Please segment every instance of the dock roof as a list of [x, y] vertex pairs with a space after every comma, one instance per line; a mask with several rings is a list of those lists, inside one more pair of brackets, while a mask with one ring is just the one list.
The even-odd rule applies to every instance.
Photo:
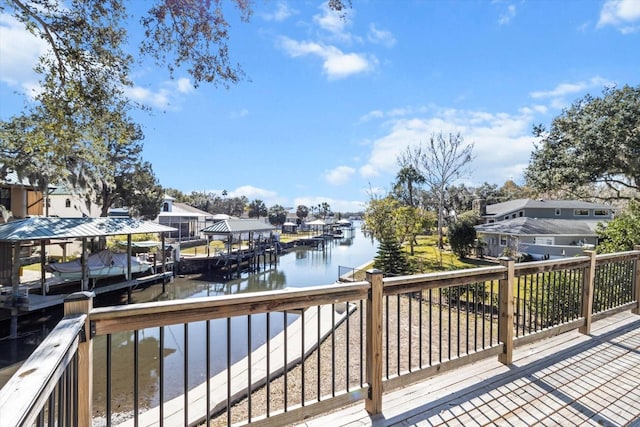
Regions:
[[274, 226], [257, 219], [235, 219], [231, 218], [217, 222], [203, 229], [202, 232], [209, 235], [223, 235], [243, 233], [254, 232], [265, 232], [272, 231], [276, 229]]
[[96, 218], [69, 218], [47, 217], [33, 217], [0, 224], [0, 242], [9, 242], [33, 240], [63, 239], [120, 235], [167, 232], [176, 231], [176, 229], [153, 222], [129, 218], [106, 217]]

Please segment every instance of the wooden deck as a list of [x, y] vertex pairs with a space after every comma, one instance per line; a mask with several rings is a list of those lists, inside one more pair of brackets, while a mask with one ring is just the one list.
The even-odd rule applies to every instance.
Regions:
[[299, 426], [377, 426], [406, 425], [466, 426], [483, 425], [527, 426], [531, 425], [576, 426], [580, 425], [607, 426], [640, 426], [640, 316], [624, 312], [593, 323], [590, 337], [574, 331], [515, 349], [513, 365], [506, 366], [491, 358], [431, 378], [426, 381], [383, 394], [383, 413], [372, 418], [368, 415], [362, 403], [307, 421]]

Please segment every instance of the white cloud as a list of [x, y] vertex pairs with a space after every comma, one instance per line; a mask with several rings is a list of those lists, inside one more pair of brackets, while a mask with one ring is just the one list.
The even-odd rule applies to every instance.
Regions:
[[322, 13], [313, 16], [313, 21], [322, 29], [334, 35], [347, 38], [349, 37], [345, 32], [345, 28], [350, 25], [350, 21], [347, 16], [341, 16], [341, 14], [329, 8], [326, 3], [322, 5]]
[[558, 109], [565, 108], [573, 102], [575, 97], [580, 95], [588, 91], [592, 91], [601, 92], [604, 87], [614, 85], [614, 82], [608, 80], [601, 77], [594, 77], [588, 80], [572, 83], [562, 83], [558, 85], [553, 89], [548, 91], [537, 91], [530, 93], [530, 96], [535, 99], [548, 99], [551, 107]]
[[356, 173], [356, 169], [346, 166], [339, 166], [325, 173], [325, 180], [329, 183], [333, 185], [340, 185], [348, 182], [351, 177]]
[[409, 147], [428, 142], [430, 136], [441, 132], [445, 135], [460, 132], [466, 144], [474, 144], [474, 152], [475, 158], [471, 166], [472, 174], [464, 180], [478, 185], [485, 181], [496, 183], [505, 182], [510, 176], [517, 177], [521, 175], [528, 162], [533, 146], [534, 138], [530, 132], [530, 127], [538, 108], [522, 108], [519, 113], [514, 115], [502, 113], [496, 114], [479, 111], [471, 111], [451, 109], [440, 109], [428, 117], [414, 117], [391, 120], [388, 134], [372, 142], [371, 151], [366, 163], [359, 170], [360, 175], [365, 178], [382, 177], [386, 176], [393, 177], [398, 171], [397, 157]]
[[247, 197], [251, 201], [257, 199], [265, 201], [265, 205], [270, 206], [270, 205], [266, 203], [266, 200], [271, 199], [277, 197], [277, 192], [249, 185], [244, 185], [246, 186], [241, 186], [232, 191], [228, 192], [228, 197], [239, 197], [243, 196]]
[[617, 28], [622, 34], [628, 34], [636, 32], [640, 30], [640, 2], [637, 0], [607, 0], [602, 7], [599, 20], [597, 25], [599, 28], [609, 25]]
[[125, 93], [130, 99], [150, 106], [156, 108], [168, 110], [178, 110], [179, 106], [183, 99], [183, 95], [189, 94], [194, 91], [190, 79], [186, 78], [180, 78], [176, 80], [169, 80], [162, 83], [158, 89], [150, 89], [139, 86], [127, 87], [124, 88]]
[[369, 121], [373, 119], [406, 117], [412, 115], [428, 112], [429, 107], [423, 106], [413, 107], [415, 106], [407, 106], [405, 107], [400, 107], [392, 109], [388, 111], [384, 112], [380, 110], [373, 110], [361, 117], [360, 116], [359, 122], [365, 122]]
[[38, 61], [38, 58], [48, 50], [48, 46], [44, 41], [25, 30], [24, 25], [16, 20], [8, 14], [0, 14], [0, 81], [14, 88], [19, 88], [28, 96], [32, 97], [34, 94], [33, 90], [39, 90], [38, 75], [32, 70]]
[[230, 113], [230, 118], [233, 119], [238, 119], [246, 117], [249, 115], [249, 110], [245, 108], [242, 109], [237, 111], [235, 111]]
[[163, 88], [159, 89], [155, 92], [146, 88], [139, 86], [125, 88], [125, 94], [131, 99], [156, 108], [167, 109], [170, 105], [170, 94], [168, 90]]
[[498, 21], [500, 25], [505, 25], [511, 22], [511, 20], [515, 17], [516, 13], [516, 9], [515, 5], [512, 4], [507, 6], [506, 10], [501, 13]]
[[190, 79], [188, 78], [181, 78], [176, 81], [176, 85], [178, 92], [185, 94], [192, 92], [194, 89], [193, 84], [192, 84]]
[[299, 197], [294, 199], [294, 208], [300, 205], [303, 205], [309, 207], [316, 206], [323, 203], [328, 203], [332, 212], [359, 212], [364, 210], [364, 203], [360, 200], [343, 200], [317, 196], [309, 196], [307, 197]]
[[395, 46], [396, 40], [392, 33], [389, 31], [378, 29], [372, 22], [369, 27], [368, 40], [375, 44], [382, 44], [383, 46], [390, 47]]
[[380, 110], [373, 110], [364, 115], [364, 116], [360, 117], [359, 122], [364, 123], [362, 122], [367, 122], [374, 119], [379, 119], [384, 117], [384, 112]]
[[284, 21], [293, 15], [298, 13], [298, 11], [292, 8], [284, 1], [279, 1], [276, 6], [276, 8], [273, 12], [269, 13], [263, 13], [262, 18], [267, 21], [271, 21], [280, 22]]
[[301, 42], [285, 37], [281, 37], [280, 41], [280, 45], [283, 50], [292, 57], [300, 57], [308, 55], [316, 56], [323, 59], [323, 69], [325, 74], [331, 79], [338, 79], [369, 71], [374, 68], [378, 60], [374, 57], [369, 57], [363, 54], [353, 53], [345, 53], [334, 46], [309, 41], [305, 42]]

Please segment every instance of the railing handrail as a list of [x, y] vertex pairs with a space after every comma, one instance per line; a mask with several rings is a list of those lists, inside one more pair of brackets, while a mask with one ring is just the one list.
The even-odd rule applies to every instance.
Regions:
[[12, 377], [9, 381], [0, 391], [0, 427], [32, 425], [72, 359], [75, 355], [78, 347], [80, 334], [87, 316], [83, 313], [65, 316]]
[[93, 329], [96, 335], [105, 335], [110, 333], [192, 322], [217, 319], [237, 316], [306, 308], [312, 306], [351, 301], [366, 298], [370, 285], [367, 281], [332, 285], [329, 289], [326, 285], [302, 288], [289, 288], [282, 290], [189, 299], [157, 302], [152, 304], [148, 303], [132, 304], [125, 306], [94, 308], [90, 314], [90, 320], [94, 325]]
[[410, 292], [415, 290], [457, 286], [489, 280], [497, 280], [503, 278], [508, 269], [505, 266], [494, 266], [439, 272], [385, 278], [383, 279], [385, 295], [390, 294]]
[[[640, 315], [640, 249], [614, 254], [597, 255], [589, 250], [586, 256], [515, 264], [512, 259], [501, 259], [501, 265], [387, 278], [382, 278], [382, 271], [369, 270], [365, 281], [252, 293], [97, 308], [92, 308], [92, 297], [85, 295], [89, 302], [85, 310], [79, 306], [69, 313], [81, 310], [81, 314], [67, 315], [0, 392], [0, 427], [31, 424], [43, 413], [47, 400], [72, 361], [79, 360], [78, 381], [85, 382], [78, 389], [87, 390], [87, 401], [78, 403], [78, 410], [88, 413], [80, 418], [80, 426], [91, 420], [91, 338], [95, 335], [103, 335], [125, 331], [136, 331], [148, 328], [280, 311], [295, 310], [328, 304], [347, 303], [360, 300], [366, 302], [367, 387], [369, 392], [364, 404], [371, 413], [379, 412], [381, 407], [382, 378], [377, 378], [382, 366], [381, 347], [382, 297], [419, 291], [498, 281], [499, 332], [499, 361], [510, 364], [516, 338], [513, 334], [514, 316], [514, 295], [514, 279], [525, 275], [572, 270], [567, 274], [549, 275], [554, 279], [568, 279], [583, 286], [574, 288], [578, 292], [582, 292], [582, 307], [576, 318], [570, 322], [572, 327], [579, 327], [581, 332], [588, 334], [591, 322], [596, 266], [603, 265], [606, 270], [612, 262], [633, 261], [630, 289], [631, 302], [625, 300], [621, 306]], [[83, 325], [89, 341], [81, 342], [80, 338]], [[318, 408], [329, 407], [332, 404], [322, 404]], [[522, 282], [532, 284], [532, 280], [526, 279]], [[576, 275], [571, 271], [581, 269]]]
[[613, 253], [600, 254], [596, 255], [596, 261], [606, 261], [614, 259], [616, 261], [633, 260], [640, 259], [640, 250], [631, 250], [633, 251], [628, 251]]

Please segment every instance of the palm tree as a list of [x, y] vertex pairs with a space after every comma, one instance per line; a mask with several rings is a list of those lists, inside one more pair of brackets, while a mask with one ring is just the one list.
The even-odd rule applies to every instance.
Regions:
[[414, 184], [424, 184], [426, 181], [425, 177], [412, 165], [404, 165], [400, 170], [397, 175], [396, 180], [396, 186], [399, 187], [404, 191], [405, 185], [407, 191], [409, 206], [415, 207], [414, 202]]

